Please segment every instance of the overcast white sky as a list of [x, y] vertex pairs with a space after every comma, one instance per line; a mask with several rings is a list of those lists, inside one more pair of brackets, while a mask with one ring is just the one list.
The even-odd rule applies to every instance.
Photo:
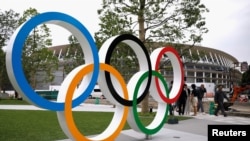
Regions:
[[[204, 39], [201, 45], [207, 47], [218, 49], [230, 54], [238, 59], [239, 62], [247, 61], [249, 65], [250, 63], [250, 0], [201, 0], [211, 11], [206, 15], [207, 19], [207, 26], [209, 29], [209, 34], [204, 35]], [[99, 27], [98, 25], [99, 19], [97, 13], [97, 9], [101, 8], [101, 4], [102, 0], [37, 0], [0, 0], [0, 8], [2, 11], [12, 9], [17, 12], [21, 13], [30, 7], [37, 9], [40, 13], [44, 12], [53, 11], [62, 12], [70, 15], [81, 21], [84, 26], [88, 29], [90, 33], [94, 36], [94, 33], [98, 31]], [[66, 43], [68, 43], [67, 38], [71, 34], [62, 28], [57, 26], [49, 26], [53, 28], [52, 33], [54, 42], [52, 43], [55, 45], [60, 45]]]
[[238, 59], [239, 62], [247, 61], [250, 65], [250, 7], [250, 0], [201, 0], [211, 11], [206, 15], [207, 19], [207, 26], [209, 29], [209, 33], [204, 36], [204, 40], [201, 45], [204, 46], [221, 50], [234, 56]]

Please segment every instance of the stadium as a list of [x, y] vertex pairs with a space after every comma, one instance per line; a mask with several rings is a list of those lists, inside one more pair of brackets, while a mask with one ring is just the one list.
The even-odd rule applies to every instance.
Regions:
[[[184, 67], [185, 75], [185, 79], [186, 83], [205, 83], [224, 84], [226, 88], [230, 88], [231, 84], [235, 84], [240, 82], [242, 73], [239, 68], [242, 63], [238, 61], [235, 57], [223, 51], [207, 47], [197, 46], [190, 47], [186, 46], [182, 46], [182, 50], [184, 49], [188, 51], [188, 56], [196, 56], [199, 58], [194, 61], [190, 60], [188, 57], [182, 56], [181, 59], [183, 63]], [[48, 88], [48, 85], [60, 85], [65, 77], [65, 73], [63, 70], [63, 57], [66, 55], [69, 45], [61, 45], [48, 48], [59, 58], [59, 69], [54, 73], [55, 77], [54, 81], [47, 85], [42, 84], [38, 85], [38, 89], [44, 89]], [[167, 80], [172, 80], [173, 74], [171, 67], [166, 67], [172, 64], [168, 62], [170, 62], [165, 55], [166, 58], [163, 57], [163, 64], [166, 63], [165, 67], [161, 68], [160, 67], [160, 71]]]

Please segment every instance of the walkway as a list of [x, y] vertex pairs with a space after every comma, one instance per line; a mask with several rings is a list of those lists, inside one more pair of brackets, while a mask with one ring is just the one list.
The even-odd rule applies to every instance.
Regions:
[[[250, 123], [250, 119], [249, 117], [245, 117], [233, 116], [223, 117], [224, 116], [220, 115], [217, 117], [213, 115], [205, 114], [207, 115], [199, 114], [192, 119], [180, 121], [179, 122], [178, 124], [167, 124], [156, 134], [148, 138], [143, 134], [130, 129], [131, 130], [123, 130], [122, 132], [117, 139], [117, 141], [122, 141], [126, 140], [133, 141], [141, 141], [145, 140], [158, 141], [190, 141], [188, 140], [197, 141], [207, 141], [208, 127], [208, 125], [213, 125], [218, 124], [222, 125], [231, 124], [238, 124], [243, 125], [248, 124]], [[92, 111], [109, 112], [113, 112], [114, 110], [113, 106], [112, 105], [90, 104], [85, 103], [73, 109], [75, 111]], [[45, 110], [32, 105], [0, 105], [0, 109], [21, 110], [25, 109], [26, 110]], [[232, 108], [239, 108], [236, 110], [240, 110], [239, 107], [243, 108], [245, 108], [240, 111], [248, 112], [250, 109], [248, 106], [238, 106], [236, 105]], [[64, 139], [66, 140], [59, 140], [62, 141], [71, 141], [68, 139]]]

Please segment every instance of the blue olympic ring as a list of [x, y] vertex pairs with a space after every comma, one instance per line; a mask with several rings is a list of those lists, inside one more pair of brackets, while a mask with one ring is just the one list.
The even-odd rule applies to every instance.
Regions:
[[32, 30], [34, 28], [40, 24], [45, 23], [51, 23], [51, 24], [55, 23], [67, 29], [72, 31], [73, 35], [77, 37], [82, 38], [84, 42], [80, 42], [81, 46], [84, 51], [88, 45], [91, 49], [91, 53], [88, 49], [86, 55], [92, 54], [93, 61], [91, 60], [86, 60], [94, 64], [94, 68], [91, 80], [87, 88], [80, 96], [73, 100], [73, 107], [75, 107], [84, 101], [91, 93], [95, 85], [98, 78], [99, 70], [99, 61], [98, 50], [92, 37], [86, 28], [79, 21], [72, 17], [63, 13], [55, 12], [47, 12], [38, 15], [32, 18], [24, 24], [17, 30], [15, 31], [14, 36], [10, 39], [10, 43], [14, 47], [11, 49], [7, 49], [6, 62], [10, 62], [12, 63], [6, 63], [7, 68], [12, 68], [13, 72], [8, 72], [9, 76], [11, 77], [12, 83], [18, 91], [24, 93], [28, 101], [42, 108], [57, 111], [64, 111], [64, 102], [57, 103], [49, 101], [43, 98], [37, 94], [31, 87], [27, 81], [22, 68], [22, 64], [21, 60], [22, 50], [24, 44], [27, 37]]
[[[172, 49], [158, 48], [151, 53], [150, 57], [146, 52], [145, 47], [139, 39], [130, 34], [126, 35], [114, 36], [107, 40], [102, 46], [98, 54], [98, 50], [92, 37], [87, 30], [79, 21], [68, 15], [56, 12], [45, 12], [47, 13], [40, 14], [32, 18], [17, 29], [11, 38], [7, 48], [6, 59], [6, 64], [8, 75], [15, 89], [29, 102], [37, 106], [49, 110], [57, 111], [58, 120], [61, 127], [65, 134], [70, 138], [80, 140], [85, 137], [80, 133], [75, 134], [77, 130], [74, 124], [71, 112], [71, 109], [79, 105], [89, 97], [97, 81], [104, 94], [111, 103], [116, 103], [116, 110], [113, 118], [110, 124], [105, 131], [95, 138], [91, 138], [94, 140], [98, 139], [102, 140], [106, 139], [113, 140], [120, 132], [125, 122], [127, 115], [128, 117], [128, 124], [136, 131], [141, 131], [147, 134], [154, 134], [160, 130], [163, 125], [169, 110], [166, 103], [172, 103], [179, 97], [183, 83], [183, 69], [176, 51]], [[57, 102], [52, 102], [45, 99], [38, 95], [30, 86], [25, 77], [22, 67], [22, 49], [27, 37], [33, 28], [44, 23], [53, 23], [69, 30], [78, 40], [83, 51], [85, 59], [85, 64], [77, 67], [71, 71], [63, 81], [57, 98]], [[130, 80], [127, 85], [127, 91], [124, 81], [112, 66], [106, 65], [110, 63], [110, 57], [116, 45], [121, 42], [125, 43], [135, 51], [140, 63], [140, 69]], [[146, 96], [147, 92], [153, 93], [152, 97], [158, 101], [158, 110], [154, 120], [149, 126], [145, 127], [140, 122], [137, 114], [136, 105]], [[172, 64], [174, 72], [175, 79], [175, 83], [170, 93], [162, 75], [156, 71], [158, 69], [159, 59], [165, 51], [166, 52]], [[162, 88], [161, 84], [155, 82], [151, 83], [151, 75], [161, 80], [162, 84], [165, 88]], [[159, 90], [164, 89], [166, 94], [162, 96], [155, 93], [161, 91]], [[78, 89], [74, 89], [81, 79], [81, 83]], [[108, 83], [113, 83], [116, 85], [111, 88]], [[172, 92], [175, 94], [174, 98], [170, 97]], [[167, 95], [167, 99], [172, 98], [171, 100], [163, 100]], [[115, 79], [114, 74], [118, 77], [118, 81]], [[82, 92], [81, 86], [86, 89]], [[99, 72], [100, 67], [104, 72]], [[132, 106], [131, 111], [127, 108]], [[117, 121], [122, 122], [119, 126]], [[71, 98], [77, 94], [76, 98]], [[90, 75], [86, 74], [92, 71]], [[121, 85], [117, 84], [122, 81]], [[142, 87], [146, 87], [143, 91]], [[136, 81], [138, 84], [134, 85]], [[121, 92], [125, 93], [123, 96]], [[109, 73], [104, 71], [110, 71]], [[84, 79], [80, 76], [84, 76]]]

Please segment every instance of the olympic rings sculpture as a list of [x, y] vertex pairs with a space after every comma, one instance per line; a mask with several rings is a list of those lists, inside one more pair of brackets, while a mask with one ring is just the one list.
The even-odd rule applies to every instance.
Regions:
[[[102, 46], [98, 52], [97, 48], [93, 39], [87, 29], [76, 19], [66, 14], [57, 12], [45, 12], [32, 18], [20, 26], [14, 33], [9, 42], [6, 54], [6, 64], [8, 75], [15, 90], [19, 93], [29, 102], [39, 107], [57, 112], [58, 121], [63, 131], [70, 139], [77, 140], [114, 140], [118, 136], [126, 122], [136, 131], [151, 135], [157, 133], [163, 126], [168, 114], [168, 104], [175, 102], [179, 97], [184, 81], [183, 65], [176, 50], [172, 46], [158, 48], [153, 51], [149, 57], [146, 48], [142, 42], [135, 36], [128, 34], [119, 35], [109, 38]], [[78, 40], [84, 54], [85, 64], [77, 67], [68, 74], [61, 85], [56, 102], [49, 101], [43, 98], [36, 93], [29, 84], [25, 77], [21, 60], [22, 48], [27, 37], [33, 28], [44, 23], [54, 24], [64, 28], [71, 32]], [[77, 129], [72, 116], [72, 109], [86, 100], [91, 93], [97, 81], [107, 100], [116, 105], [114, 115], [110, 124], [101, 134], [91, 138], [86, 137]], [[121, 75], [115, 68], [110, 65], [110, 57], [117, 44], [123, 42], [133, 49], [139, 61], [139, 71], [133, 75], [127, 85]], [[136, 105], [144, 99], [148, 91], [158, 103], [156, 115], [153, 121], [146, 127], [141, 123], [137, 113], [137, 109]], [[157, 71], [163, 54], [166, 54], [170, 60], [173, 68], [174, 75], [173, 79], [174, 83], [171, 91], [169, 92], [167, 84], [163, 76]]]

